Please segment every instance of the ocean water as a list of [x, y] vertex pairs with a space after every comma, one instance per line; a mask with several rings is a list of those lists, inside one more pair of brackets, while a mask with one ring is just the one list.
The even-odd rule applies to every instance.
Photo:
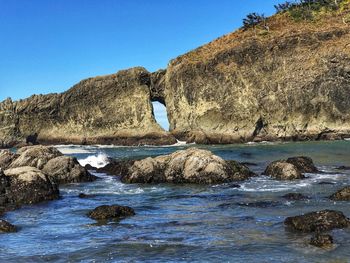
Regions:
[[[327, 197], [340, 188], [350, 184], [350, 171], [340, 171], [335, 168], [341, 165], [350, 166], [350, 141], [330, 142], [268, 143], [215, 146], [195, 146], [208, 149], [225, 159], [232, 159], [253, 164], [249, 168], [260, 174], [270, 161], [303, 154], [312, 157], [315, 163], [323, 173], [317, 174], [308, 174], [308, 179], [289, 182], [281, 182], [262, 176], [240, 183], [241, 188], [234, 188], [229, 184], [207, 186], [162, 184], [158, 185], [129, 185], [121, 183], [118, 178], [104, 174], [95, 174], [100, 178], [92, 183], [64, 185], [60, 188], [61, 198], [55, 201], [25, 207], [7, 214], [3, 218], [20, 227], [19, 233], [0, 234], [0, 262], [194, 262], [350, 262], [350, 229], [336, 230], [331, 232], [336, 244], [332, 249], [324, 250], [307, 245], [311, 235], [290, 233], [284, 227], [283, 222], [286, 217], [323, 209], [331, 209], [340, 210], [350, 217], [350, 202], [331, 202]], [[81, 163], [102, 167], [108, 162], [108, 157], [123, 159], [162, 155], [191, 146], [180, 144], [176, 146], [162, 147], [115, 147], [93, 146], [57, 146], [64, 154], [76, 156]], [[118, 221], [113, 221], [106, 224], [99, 224], [85, 216], [89, 210], [103, 204], [117, 204], [130, 206], [135, 209], [137, 215]], [[301, 193], [310, 197], [308, 201], [288, 201], [281, 197], [290, 192]], [[82, 199], [78, 198], [79, 193], [92, 194], [92, 198]]]

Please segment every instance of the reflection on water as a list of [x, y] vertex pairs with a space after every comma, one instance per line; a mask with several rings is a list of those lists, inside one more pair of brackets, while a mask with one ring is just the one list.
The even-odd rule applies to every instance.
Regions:
[[[214, 146], [199, 146], [210, 150], [226, 159], [232, 159], [251, 163], [251, 169], [258, 173], [262, 172], [269, 161], [297, 155], [307, 155], [312, 157], [317, 165], [326, 173], [309, 175], [307, 179], [291, 182], [275, 181], [263, 176], [241, 183], [241, 188], [234, 188], [229, 184], [209, 186], [173, 185], [125, 185], [116, 178], [103, 174], [96, 174], [101, 178], [94, 183], [69, 185], [61, 188], [62, 198], [52, 202], [26, 207], [8, 214], [4, 217], [21, 228], [17, 234], [0, 234], [0, 262], [45, 262], [49, 261], [118, 262], [142, 261], [157, 262], [297, 262], [350, 262], [350, 230], [334, 230], [333, 235], [338, 246], [334, 250], [326, 251], [307, 245], [310, 235], [304, 234], [295, 234], [285, 231], [283, 224], [285, 217], [311, 211], [329, 208], [343, 211], [346, 215], [350, 217], [349, 202], [332, 202], [326, 197], [343, 186], [349, 184], [350, 171], [341, 171], [334, 169], [341, 165], [350, 165], [350, 141], [336, 142], [261, 144]], [[116, 158], [144, 157], [169, 153], [187, 146], [169, 147], [123, 147], [63, 146], [58, 148], [83, 160], [96, 160], [90, 156], [105, 155]], [[114, 203], [134, 207], [137, 215], [118, 222], [111, 222], [106, 225], [98, 225], [86, 216], [87, 211], [99, 205]], [[311, 198], [301, 201], [289, 201], [281, 197], [290, 192], [301, 193]], [[80, 192], [91, 194], [91, 198], [81, 199], [77, 197]]]

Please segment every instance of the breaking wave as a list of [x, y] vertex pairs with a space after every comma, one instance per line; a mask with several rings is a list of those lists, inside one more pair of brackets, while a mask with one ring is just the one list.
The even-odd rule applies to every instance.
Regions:
[[96, 168], [101, 168], [105, 166], [109, 163], [109, 159], [107, 155], [104, 153], [100, 153], [96, 155], [91, 155], [83, 159], [80, 159], [78, 160], [81, 165], [84, 166], [88, 164]]

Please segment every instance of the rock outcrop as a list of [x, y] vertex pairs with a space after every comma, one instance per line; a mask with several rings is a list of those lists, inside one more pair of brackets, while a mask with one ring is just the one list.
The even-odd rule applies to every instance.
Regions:
[[6, 233], [17, 232], [17, 228], [15, 226], [8, 222], [4, 220], [0, 219], [0, 233], [3, 232], [1, 233]]
[[339, 211], [327, 210], [322, 210], [324, 211], [312, 212], [299, 216], [289, 217], [285, 219], [284, 223], [287, 228], [293, 231], [300, 232], [318, 232], [327, 231], [338, 228], [345, 228], [350, 226], [350, 221], [343, 213]]
[[53, 200], [59, 198], [59, 191], [57, 185], [51, 182], [48, 176], [35, 167], [23, 166], [25, 167], [11, 168], [4, 171], [5, 172], [0, 171], [0, 207], [1, 211], [5, 211], [17, 208], [25, 204], [32, 204], [44, 201]]
[[332, 236], [328, 234], [324, 234], [316, 233], [315, 236], [312, 237], [310, 241], [310, 244], [317, 247], [323, 248], [327, 248], [332, 246], [333, 242], [333, 238]]
[[82, 167], [74, 157], [65, 156], [54, 147], [51, 147], [38, 145], [36, 146], [31, 146], [20, 148], [16, 154], [10, 152], [6, 150], [0, 152], [0, 167], [4, 169], [11, 168], [15, 168], [27, 166], [37, 168], [45, 174], [49, 176], [50, 180], [58, 184], [95, 181], [96, 177], [92, 175], [83, 167]]
[[122, 176], [121, 180], [126, 183], [176, 183], [180, 184], [184, 183], [195, 184], [207, 184], [226, 183], [234, 181], [241, 181], [255, 175], [245, 166], [233, 161], [226, 161], [208, 151], [195, 148], [189, 148], [189, 149], [177, 151], [171, 154], [152, 158], [151, 157], [137, 161], [129, 168], [128, 173]]
[[318, 172], [318, 170], [313, 163], [312, 158], [306, 157], [301, 156], [299, 157], [293, 157], [286, 160], [281, 160], [275, 161], [269, 164], [265, 170], [263, 174], [279, 180], [287, 180], [304, 179], [305, 177], [304, 173], [314, 173]]
[[[344, 14], [340, 10], [329, 16], [320, 17], [316, 23], [308, 21], [294, 21], [285, 13], [278, 14], [268, 19], [269, 31], [244, 30], [240, 29], [172, 60], [166, 69], [151, 73], [140, 67], [124, 70], [115, 74], [83, 80], [63, 94], [35, 95], [27, 99], [13, 102], [10, 98], [0, 103], [0, 147], [7, 147], [19, 142], [36, 143], [115, 144], [133, 145], [146, 144], [168, 144], [176, 142], [173, 134], [177, 139], [200, 143], [227, 143], [268, 140], [302, 140], [341, 139], [350, 135], [350, 28], [343, 20]], [[166, 132], [156, 123], [152, 110], [151, 101], [159, 101], [167, 107], [171, 133]]]
[[88, 216], [93, 219], [98, 220], [118, 219], [126, 217], [135, 215], [135, 213], [133, 209], [129, 207], [125, 206], [115, 205], [103, 205], [96, 208], [88, 213]]
[[348, 186], [341, 189], [335, 193], [330, 196], [330, 199], [336, 201], [350, 201], [350, 186]]

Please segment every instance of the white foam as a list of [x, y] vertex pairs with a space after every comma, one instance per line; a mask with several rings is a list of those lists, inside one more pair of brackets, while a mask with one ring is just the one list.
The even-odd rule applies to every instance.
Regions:
[[82, 159], [78, 160], [81, 165], [84, 166], [88, 164], [96, 168], [100, 168], [106, 166], [109, 162], [108, 157], [107, 155], [103, 153], [100, 153], [96, 155], [91, 155], [84, 159]]
[[91, 149], [89, 149], [85, 146], [67, 145], [55, 145], [55, 149], [56, 148], [63, 154], [75, 154], [88, 153], [92, 153], [95, 152]]

